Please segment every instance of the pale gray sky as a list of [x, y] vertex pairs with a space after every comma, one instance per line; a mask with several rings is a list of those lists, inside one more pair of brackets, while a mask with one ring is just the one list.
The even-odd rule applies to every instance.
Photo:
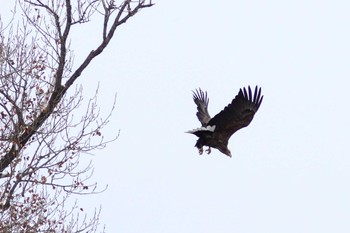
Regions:
[[[109, 184], [108, 190], [99, 195], [82, 198], [86, 205], [102, 206], [101, 222], [106, 224], [107, 232], [193, 233], [232, 232], [241, 233], [350, 232], [350, 181], [349, 125], [350, 27], [349, 2], [340, 0], [330, 1], [303, 0], [287, 1], [259, 0], [241, 1], [179, 1], [158, 1], [154, 7], [142, 11], [120, 29], [110, 47], [96, 60], [79, 81], [84, 84], [85, 92], [91, 94], [99, 81], [101, 90], [99, 102], [103, 111], [107, 111], [112, 103], [112, 96], [117, 92], [117, 106], [109, 127], [103, 130], [103, 135], [112, 137], [121, 130], [120, 138], [92, 157], [96, 168], [95, 179], [102, 185]], [[195, 114], [196, 109], [190, 91], [198, 87], [207, 90], [210, 98], [209, 111], [212, 117], [226, 106], [244, 85], [261, 85], [264, 96], [264, 101], [250, 126], [236, 133], [228, 143], [234, 158], [229, 158], [214, 149], [211, 155], [199, 156], [195, 145], [196, 137], [183, 132], [200, 126]], [[100, 36], [95, 29], [98, 25], [77, 31], [76, 38], [81, 37], [76, 45], [75, 62], [81, 61]]]

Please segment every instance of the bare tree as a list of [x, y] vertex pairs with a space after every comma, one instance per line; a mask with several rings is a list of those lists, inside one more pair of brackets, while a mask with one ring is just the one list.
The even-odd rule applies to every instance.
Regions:
[[[76, 204], [68, 205], [67, 200], [72, 194], [89, 194], [97, 192], [95, 183], [88, 183], [93, 171], [91, 164], [81, 166], [81, 154], [104, 148], [106, 144], [114, 139], [106, 140], [100, 131], [108, 122], [110, 115], [100, 118], [96, 101], [98, 92], [90, 100], [86, 110], [78, 120], [72, 113], [82, 105], [82, 88], [72, 86], [91, 63], [109, 44], [117, 28], [123, 24], [142, 9], [153, 6], [152, 0], [123, 0], [120, 4], [113, 0], [66, 0], [62, 1], [52, 0], [19, 0], [17, 5], [22, 17], [16, 25], [13, 21], [5, 26], [0, 23], [0, 222], [0, 232], [92, 232], [97, 230], [99, 210], [89, 219], [84, 215], [79, 217], [84, 212]], [[101, 41], [86, 57], [81, 64], [73, 64], [72, 53], [70, 46], [71, 32], [82, 24], [88, 24], [93, 17], [101, 17]]]

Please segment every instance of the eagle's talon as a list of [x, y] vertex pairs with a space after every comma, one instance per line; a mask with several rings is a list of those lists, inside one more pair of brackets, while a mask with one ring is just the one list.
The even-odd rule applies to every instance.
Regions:
[[208, 155], [211, 153], [211, 147], [207, 147], [209, 148], [206, 150], [206, 152]]
[[199, 155], [202, 155], [203, 153], [203, 148], [199, 148]]

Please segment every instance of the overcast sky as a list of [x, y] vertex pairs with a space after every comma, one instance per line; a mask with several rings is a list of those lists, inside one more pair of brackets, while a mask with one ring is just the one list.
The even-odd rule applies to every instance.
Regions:
[[[141, 11], [118, 31], [112, 43], [81, 77], [79, 83], [83, 84], [87, 100], [99, 82], [101, 91], [99, 97], [102, 112], [107, 112], [113, 101], [113, 94], [117, 93], [116, 109], [109, 125], [102, 133], [111, 138], [120, 131], [120, 137], [104, 150], [96, 151], [92, 158], [95, 165], [95, 178], [101, 186], [109, 184], [108, 190], [99, 195], [82, 198], [84, 205], [102, 206], [101, 223], [105, 223], [107, 232], [149, 233], [213, 233], [241, 233], [350, 232], [350, 154], [349, 149], [350, 87], [350, 3], [344, 0], [324, 1], [309, 0], [279, 1], [270, 0], [230, 1], [157, 1], [155, 6]], [[264, 101], [250, 126], [235, 133], [228, 144], [233, 156], [229, 158], [214, 149], [210, 155], [199, 156], [195, 147], [196, 137], [183, 132], [201, 126], [195, 115], [196, 107], [192, 100], [191, 91], [199, 87], [207, 91], [210, 99], [209, 112], [213, 116], [225, 107], [238, 92], [240, 87], [260, 85], [264, 96]], [[101, 37], [96, 31], [98, 24], [91, 23], [90, 28], [77, 29], [72, 40], [72, 49], [76, 49], [75, 60], [78, 64]]]

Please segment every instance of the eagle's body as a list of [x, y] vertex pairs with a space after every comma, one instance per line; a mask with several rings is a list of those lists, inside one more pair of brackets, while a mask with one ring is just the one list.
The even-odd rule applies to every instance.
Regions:
[[231, 157], [231, 152], [227, 147], [229, 139], [232, 135], [234, 133], [238, 130], [249, 125], [260, 106], [263, 99], [261, 92], [261, 88], [256, 87], [253, 95], [250, 87], [248, 85], [248, 91], [244, 88], [240, 90], [237, 96], [233, 99], [231, 103], [227, 106], [219, 113], [212, 118], [210, 116], [208, 112], [208, 107], [209, 99], [206, 92], [204, 92], [200, 89], [193, 92], [193, 97], [194, 101], [197, 106], [197, 116], [202, 125], [202, 127], [187, 132], [194, 134], [199, 137], [195, 146], [199, 149], [199, 153], [203, 154], [203, 146], [209, 146], [207, 152], [210, 153], [210, 147], [214, 148]]

